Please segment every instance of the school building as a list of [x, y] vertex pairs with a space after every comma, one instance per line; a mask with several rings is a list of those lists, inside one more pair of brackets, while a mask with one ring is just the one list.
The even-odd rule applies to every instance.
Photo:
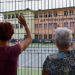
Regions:
[[34, 14], [33, 10], [27, 9], [23, 10], [17, 10], [13, 11], [1, 12], [3, 15], [3, 19], [4, 21], [8, 21], [12, 23], [13, 24], [15, 35], [14, 33], [13, 38], [18, 39], [24, 39], [26, 37], [25, 30], [23, 26], [19, 24], [18, 19], [17, 20], [18, 15], [24, 15], [25, 18], [28, 26], [32, 35], [32, 38], [34, 38]]
[[65, 27], [69, 28], [73, 31], [73, 35], [75, 35], [75, 7], [67, 7], [63, 8], [58, 8], [54, 9], [40, 10], [40, 9], [36, 11], [30, 10], [31, 9], [19, 10], [4, 12], [2, 12], [2, 13], [4, 17], [4, 21], [9, 21], [13, 24], [15, 32], [14, 36], [12, 37], [18, 39], [22, 39], [26, 37], [26, 35], [24, 35], [24, 30], [23, 26], [19, 25], [17, 18], [18, 15], [24, 15], [25, 18], [31, 32], [33, 40], [34, 39], [45, 39], [50, 40], [48, 39], [53, 39], [54, 35], [54, 30], [58, 27]]
[[38, 39], [52, 39], [54, 36], [54, 30], [58, 27], [65, 27], [70, 28], [73, 32], [74, 35], [75, 31], [75, 7], [68, 7], [64, 8], [58, 8], [54, 9], [42, 10], [35, 11], [35, 18], [34, 21], [35, 19], [34, 23], [35, 24], [34, 27], [35, 25], [34, 29], [35, 33], [35, 38]]

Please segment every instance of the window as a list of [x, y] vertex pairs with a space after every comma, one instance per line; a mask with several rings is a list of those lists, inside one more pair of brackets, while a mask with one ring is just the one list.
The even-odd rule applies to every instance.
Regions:
[[15, 18], [15, 16], [16, 15], [12, 14], [12, 18]]
[[17, 29], [18, 27], [19, 29], [19, 24], [15, 24]]
[[35, 14], [35, 18], [38, 18], [38, 14]]
[[70, 10], [69, 13], [69, 15], [74, 15], [74, 11], [72, 10]]
[[20, 28], [23, 28], [23, 25], [20, 25]]
[[48, 28], [52, 28], [52, 23], [49, 23], [48, 26]]
[[39, 14], [39, 17], [42, 18], [44, 16], [41, 14]]
[[47, 14], [44, 14], [45, 19], [47, 16]]
[[64, 27], [68, 27], [68, 22], [64, 22]]
[[39, 39], [42, 39], [42, 34], [39, 34]]
[[64, 11], [64, 16], [68, 16], [68, 11]]
[[7, 15], [4, 15], [4, 19], [7, 19]]
[[49, 34], [48, 38], [51, 39], [52, 39], [52, 34]]
[[9, 15], [8, 13], [8, 19], [12, 18], [11, 17], [10, 13]]
[[48, 17], [52, 17], [52, 12], [49, 12], [48, 15]]
[[24, 39], [28, 38], [27, 37], [27, 35], [24, 35]]
[[42, 24], [39, 24], [39, 28], [42, 29]]
[[47, 39], [47, 34], [44, 34], [44, 39]]
[[54, 17], [57, 17], [57, 12], [54, 12]]
[[75, 22], [70, 22], [70, 27], [73, 27], [74, 29], [74, 24]]
[[38, 39], [38, 35], [36, 33], [35, 35], [35, 39]]
[[35, 29], [38, 29], [38, 24], [35, 24]]
[[16, 13], [15, 17], [16, 15], [16, 19], [18, 17], [18, 13]]
[[57, 23], [54, 23], [53, 25], [56, 30], [57, 27]]
[[44, 29], [47, 29], [47, 24], [45, 22], [44, 27]]

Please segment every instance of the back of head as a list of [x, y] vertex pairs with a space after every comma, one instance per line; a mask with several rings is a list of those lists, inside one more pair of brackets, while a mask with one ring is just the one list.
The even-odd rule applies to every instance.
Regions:
[[66, 49], [71, 45], [72, 41], [72, 31], [70, 29], [63, 27], [64, 28], [60, 27], [56, 29], [55, 32], [55, 39], [57, 46], [58, 46], [63, 49], [66, 48]]
[[11, 23], [7, 22], [0, 22], [0, 40], [5, 41], [9, 41], [11, 38], [14, 32], [14, 30]]

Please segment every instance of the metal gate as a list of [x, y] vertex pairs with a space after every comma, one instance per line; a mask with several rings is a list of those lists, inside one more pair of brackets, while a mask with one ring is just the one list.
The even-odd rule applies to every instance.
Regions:
[[14, 45], [17, 41], [22, 41], [25, 37], [26, 39], [26, 35], [24, 33], [24, 29], [23, 27], [19, 25], [17, 18], [18, 15], [24, 15], [25, 18], [29, 28], [30, 29], [33, 40], [32, 44], [25, 50], [27, 51], [22, 52], [22, 53], [19, 57], [17, 75], [41, 75], [42, 73], [42, 66], [44, 62], [45, 58], [46, 60], [47, 55], [51, 55], [50, 54], [58, 52], [58, 50], [55, 45], [54, 36], [54, 30], [58, 27], [65, 27], [63, 26], [70, 28], [73, 32], [74, 39], [75, 37], [75, 7], [75, 0], [0, 0], [0, 21], [4, 20], [5, 21], [9, 21], [13, 24], [15, 32], [15, 33], [12, 38], [10, 44], [10, 45]]

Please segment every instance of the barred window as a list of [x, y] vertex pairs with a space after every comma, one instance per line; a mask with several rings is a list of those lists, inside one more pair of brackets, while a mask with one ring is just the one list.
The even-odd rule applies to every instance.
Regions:
[[44, 34], [44, 39], [47, 39], [47, 34]]
[[18, 17], [18, 13], [15, 14], [16, 18]]
[[48, 23], [48, 28], [52, 28], [52, 23]]
[[38, 14], [35, 14], [35, 18], [38, 18]]
[[43, 14], [39, 14], [39, 17], [42, 18], [43, 16]]
[[15, 18], [15, 14], [12, 14], [12, 18]]
[[35, 24], [35, 29], [38, 29], [38, 24]]
[[64, 16], [68, 16], [68, 11], [64, 11]]
[[74, 11], [73, 10], [69, 10], [69, 15], [71, 15], [69, 16], [74, 15]]
[[8, 13], [8, 19], [12, 18], [11, 17], [10, 13], [9, 15]]
[[52, 34], [49, 34], [48, 37], [48, 39], [52, 39]]
[[44, 14], [44, 17], [47, 18], [47, 14]]
[[4, 15], [4, 19], [7, 19], [7, 15]]
[[64, 27], [68, 27], [68, 22], [64, 22]]
[[44, 29], [47, 29], [47, 23], [44, 24]]
[[38, 39], [38, 34], [35, 34], [35, 39]]
[[39, 34], [39, 39], [42, 39], [42, 34]]
[[52, 17], [52, 12], [49, 12], [48, 15], [48, 17]]
[[15, 24], [17, 29], [18, 27], [19, 29], [19, 24]]
[[57, 17], [57, 12], [54, 12], [54, 17]]
[[42, 29], [42, 24], [39, 24], [39, 28]]

